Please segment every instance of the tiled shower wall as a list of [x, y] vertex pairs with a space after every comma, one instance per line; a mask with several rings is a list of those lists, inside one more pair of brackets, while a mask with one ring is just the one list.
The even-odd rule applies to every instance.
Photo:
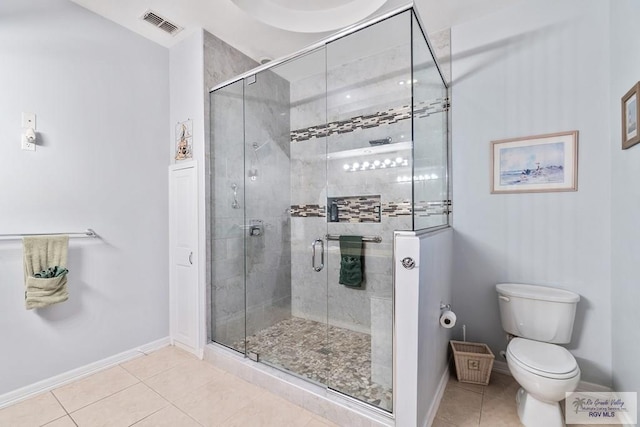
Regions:
[[[328, 223], [325, 212], [328, 197], [351, 197], [379, 195], [382, 206], [404, 202], [411, 199], [411, 183], [398, 183], [397, 176], [411, 174], [411, 163], [403, 167], [353, 172], [344, 171], [344, 164], [370, 160], [401, 157], [410, 159], [410, 150], [373, 155], [341, 158], [341, 151], [370, 147], [369, 141], [391, 137], [393, 142], [411, 141], [411, 114], [395, 119], [384, 113], [410, 105], [411, 85], [398, 85], [410, 78], [410, 35], [407, 27], [406, 33], [395, 35], [399, 42], [385, 51], [359, 58], [354, 44], [354, 58], [343, 63], [336, 52], [348, 50], [349, 44], [362, 42], [351, 37], [367, 37], [358, 33], [327, 46], [327, 75], [323, 72], [291, 83], [292, 177], [292, 205], [315, 205], [307, 216], [292, 214], [292, 312], [294, 316], [325, 322], [328, 318], [330, 324], [365, 333], [371, 333], [372, 316], [378, 316], [391, 327], [392, 323], [392, 262], [393, 230], [411, 230], [411, 213], [394, 217], [382, 215], [380, 222], [350, 222]], [[365, 282], [362, 288], [350, 288], [339, 284], [339, 241], [325, 241], [326, 268], [318, 274], [312, 270], [309, 259], [311, 241], [324, 238], [326, 233], [382, 236], [382, 243], [364, 243]], [[390, 338], [387, 347], [391, 350]]]
[[[212, 99], [212, 107], [216, 113], [212, 124], [213, 160], [213, 268], [212, 301], [213, 336], [216, 341], [229, 345], [243, 341], [246, 332], [251, 334], [290, 316], [291, 283], [290, 251], [289, 194], [280, 190], [290, 186], [289, 149], [289, 86], [287, 81], [269, 70], [257, 76], [257, 82], [248, 86], [242, 81], [221, 89]], [[249, 238], [247, 225], [253, 220], [263, 221], [263, 234]], [[237, 208], [233, 207], [233, 185], [237, 186]], [[255, 181], [249, 177], [249, 171], [254, 171]], [[254, 150], [254, 144], [261, 148]]]
[[[242, 83], [224, 91], [226, 96], [211, 98], [209, 92], [211, 88], [241, 73], [256, 67], [258, 63], [206, 31], [203, 31], [203, 45], [205, 130], [210, 142], [205, 145], [206, 175], [214, 178], [210, 180], [210, 191], [205, 192], [206, 214], [206, 223], [210, 225], [206, 238], [207, 252], [207, 302], [207, 324], [214, 327], [207, 328], [208, 340], [224, 338], [230, 326], [233, 334], [244, 329], [244, 325], [229, 326], [226, 321], [216, 321], [234, 316], [233, 310], [238, 308], [244, 316], [244, 307], [238, 303], [238, 295], [244, 292], [240, 287], [244, 283], [236, 278], [244, 276], [241, 259], [243, 252], [241, 239], [229, 231], [231, 224], [242, 224], [242, 212], [229, 210], [229, 179], [227, 179], [227, 162], [224, 156], [233, 153], [232, 159], [238, 160], [238, 153], [242, 153], [242, 129], [239, 118], [242, 114]], [[227, 146], [227, 141], [236, 141], [238, 145], [234, 148]], [[223, 282], [213, 287], [214, 271], [216, 278]], [[220, 176], [227, 184], [216, 187]], [[211, 108], [215, 109], [216, 116], [210, 117]], [[230, 296], [234, 296], [227, 307], [226, 299]], [[230, 265], [228, 270], [222, 271], [226, 265]], [[218, 228], [214, 230], [214, 224], [218, 224]]]
[[287, 190], [291, 185], [290, 163], [289, 120], [290, 110], [289, 101], [290, 95], [288, 82], [270, 70], [256, 75], [256, 82], [245, 87], [245, 173], [249, 179], [245, 179], [245, 226], [257, 222], [263, 225], [261, 236], [249, 236], [249, 232], [245, 229], [246, 254], [247, 334], [251, 335], [291, 316], [291, 254], [289, 209], [290, 205], [290, 196]]
[[[428, 169], [436, 163], [446, 164], [446, 113], [426, 114], [426, 103], [446, 94], [433, 78], [436, 67], [425, 58], [430, 54], [425, 44], [415, 43], [414, 49], [425, 49], [420, 55], [414, 52], [414, 57], [424, 59], [414, 71], [413, 77], [423, 81], [412, 82], [409, 22], [404, 29], [397, 27], [386, 33], [398, 42], [383, 51], [358, 57], [358, 48], [369, 35], [362, 32], [327, 45], [327, 75], [321, 73], [291, 82], [292, 180], [292, 314], [349, 329], [371, 334], [372, 381], [390, 387], [392, 376], [393, 281], [392, 263], [394, 230], [413, 230], [412, 193], [412, 152], [408, 149], [378, 154], [372, 153], [346, 157], [344, 151], [371, 148], [369, 141], [390, 138], [392, 143], [413, 141], [423, 147], [419, 167]], [[309, 265], [310, 243], [327, 233], [337, 235], [381, 236], [382, 243], [364, 243], [364, 283], [362, 288], [345, 287], [338, 282], [340, 258], [339, 242], [325, 240], [326, 268], [317, 274]], [[380, 222], [366, 221], [367, 215], [350, 214], [350, 221], [327, 222], [327, 198], [351, 198], [373, 195], [370, 199], [378, 197], [381, 208]], [[442, 200], [443, 180], [447, 171], [442, 167], [438, 170], [439, 180], [419, 184], [419, 201]], [[408, 161], [406, 166], [353, 172], [345, 170], [347, 164], [393, 160], [398, 157]], [[414, 130], [411, 121], [412, 84], [414, 89], [416, 117]], [[345, 62], [339, 53], [351, 50], [354, 57]], [[439, 48], [447, 50], [446, 37], [439, 37]], [[440, 88], [440, 92], [431, 89], [434, 85]], [[378, 25], [395, 25], [387, 22]]]

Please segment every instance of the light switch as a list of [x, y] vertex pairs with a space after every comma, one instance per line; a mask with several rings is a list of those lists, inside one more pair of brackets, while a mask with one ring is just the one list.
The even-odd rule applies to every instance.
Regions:
[[22, 128], [29, 128], [36, 129], [36, 117], [35, 113], [23, 112], [22, 115]]

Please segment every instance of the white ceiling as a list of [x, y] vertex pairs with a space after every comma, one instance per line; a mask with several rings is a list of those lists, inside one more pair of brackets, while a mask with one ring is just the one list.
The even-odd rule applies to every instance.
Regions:
[[[363, 3], [359, 0], [244, 0], [71, 0], [163, 46], [170, 47], [201, 27], [258, 61], [263, 58], [276, 58], [287, 55], [324, 38], [336, 31], [310, 32], [333, 27], [332, 22], [344, 25], [346, 15], [358, 20], [362, 18], [354, 7]], [[415, 4], [429, 33], [451, 27], [467, 20], [471, 20], [509, 6], [521, 0], [416, 0]], [[185, 29], [173, 37], [139, 19], [149, 8], [180, 26]], [[281, 15], [289, 11], [293, 20], [302, 21], [301, 12], [309, 23], [309, 14], [317, 12], [318, 25], [304, 27], [306, 32], [300, 32], [301, 26], [291, 26], [296, 32], [272, 26], [287, 27], [286, 20], [275, 18], [274, 9]], [[369, 3], [382, 6], [370, 13], [371, 7], [365, 11], [367, 17], [380, 14], [406, 4], [408, 0], [376, 0]], [[245, 11], [250, 9], [252, 3], [256, 5], [252, 13], [271, 24], [266, 24]]]

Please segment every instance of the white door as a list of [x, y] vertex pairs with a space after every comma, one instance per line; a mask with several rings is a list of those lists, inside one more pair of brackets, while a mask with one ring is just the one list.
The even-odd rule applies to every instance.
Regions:
[[197, 249], [198, 245], [197, 231], [198, 223], [197, 198], [197, 173], [195, 161], [169, 166], [169, 225], [170, 265], [170, 333], [172, 342], [184, 345], [196, 351], [198, 346], [198, 321], [199, 317]]

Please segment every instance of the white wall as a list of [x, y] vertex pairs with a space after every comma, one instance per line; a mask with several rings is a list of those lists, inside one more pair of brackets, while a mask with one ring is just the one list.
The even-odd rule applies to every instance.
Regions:
[[448, 349], [451, 336], [451, 329], [446, 329], [440, 326], [439, 320], [441, 315], [440, 302], [446, 304], [451, 303], [452, 293], [453, 233], [451, 229], [436, 232], [421, 236], [420, 241], [420, 284], [418, 326], [418, 390], [417, 394], [418, 410], [418, 426], [425, 426], [430, 425], [436, 413], [443, 389], [439, 389], [443, 375], [448, 370]]
[[[595, 0], [526, 0], [502, 11], [452, 29], [453, 78], [452, 101], [454, 247], [453, 302], [459, 317], [459, 325], [467, 324], [468, 340], [487, 342], [496, 354], [507, 346], [499, 319], [495, 284], [506, 281], [550, 285], [568, 289], [581, 294], [572, 343], [567, 346], [576, 357], [586, 381], [609, 385], [611, 380], [611, 247], [611, 169], [609, 139], [608, 3]], [[491, 140], [579, 129], [578, 192], [490, 195], [489, 148]]]
[[199, 165], [197, 169], [198, 195], [198, 244], [196, 265], [198, 270], [198, 291], [199, 317], [197, 321], [199, 329], [196, 349], [201, 350], [206, 343], [206, 298], [205, 294], [206, 270], [205, 260], [206, 248], [205, 225], [205, 170], [204, 166], [205, 122], [203, 97], [204, 89], [204, 62], [203, 29], [196, 29], [191, 35], [169, 50], [170, 100], [170, 111], [171, 135], [169, 139], [169, 163], [175, 163], [176, 145], [175, 125], [188, 120], [192, 120], [193, 130], [192, 147], [193, 159]]
[[640, 78], [640, 39], [637, 35], [637, 23], [640, 19], [640, 3], [632, 0], [616, 0], [610, 2], [611, 52], [611, 100], [610, 105], [611, 123], [612, 207], [612, 301], [613, 381], [614, 389], [620, 391], [640, 391], [640, 371], [637, 365], [637, 353], [640, 340], [640, 311], [637, 306], [640, 299], [640, 287], [637, 282], [640, 275], [640, 265], [637, 258], [640, 253], [640, 228], [637, 221], [637, 214], [640, 210], [640, 186], [635, 184], [640, 173], [640, 144], [626, 150], [621, 150], [620, 99]]
[[[395, 330], [395, 364], [396, 368], [395, 387], [395, 402], [396, 426], [427, 426], [433, 422], [446, 381], [441, 381], [447, 369], [447, 349], [451, 330], [440, 327], [439, 320], [441, 314], [440, 302], [448, 303], [451, 299], [452, 233], [451, 228], [417, 236], [410, 232], [397, 233], [394, 242], [394, 250], [395, 288], [394, 292]], [[416, 263], [415, 268], [405, 269], [400, 261], [406, 257], [412, 257]]]
[[[102, 239], [71, 239], [69, 251], [69, 301], [34, 311], [25, 311], [21, 241], [0, 240], [0, 395], [10, 391], [161, 338], [168, 335], [168, 295], [166, 142], [168, 134], [168, 51], [66, 0], [5, 0], [0, 3], [0, 145], [0, 233], [61, 232], [94, 228]], [[40, 140], [36, 153], [20, 150], [21, 116], [22, 111], [36, 112]]]

